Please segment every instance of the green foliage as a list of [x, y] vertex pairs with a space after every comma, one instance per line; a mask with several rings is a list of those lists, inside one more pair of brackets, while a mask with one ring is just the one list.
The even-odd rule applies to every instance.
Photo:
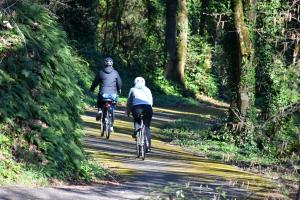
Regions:
[[[0, 127], [6, 127], [7, 131], [0, 135], [0, 146], [2, 154], [7, 160], [1, 160], [0, 176], [4, 177], [4, 169], [13, 168], [15, 157], [20, 162], [30, 163], [29, 167], [42, 171], [45, 176], [55, 176], [61, 178], [91, 180], [96, 174], [101, 175], [87, 160], [80, 141], [82, 134], [79, 124], [83, 101], [95, 105], [95, 97], [87, 97], [82, 93], [89, 88], [92, 78], [89, 70], [98, 71], [102, 66], [102, 59], [108, 55], [114, 58], [115, 67], [120, 73], [124, 83], [123, 93], [125, 97], [135, 76], [143, 76], [153, 93], [155, 104], [175, 106], [179, 104], [199, 105], [192, 97], [198, 93], [214, 97], [219, 97], [227, 101], [237, 98], [236, 91], [240, 78], [237, 70], [239, 49], [234, 26], [231, 0], [188, 0], [189, 22], [188, 50], [185, 76], [188, 92], [165, 79], [164, 72], [167, 60], [165, 45], [165, 1], [152, 0], [148, 1], [128, 1], [80, 0], [76, 1], [62, 0], [60, 5], [55, 1], [36, 0], [34, 4], [28, 1], [19, 1], [0, 15]], [[241, 62], [247, 66], [242, 73], [242, 81], [252, 93], [254, 82], [256, 103], [246, 120], [242, 120], [244, 124], [249, 124], [248, 134], [244, 131], [236, 132], [226, 128], [216, 131], [203, 131], [204, 124], [185, 121], [178, 121], [163, 132], [165, 136], [183, 145], [194, 146], [202, 151], [211, 151], [215, 157], [222, 158], [225, 152], [231, 157], [241, 158], [252, 161], [260, 158], [273, 162], [297, 162], [298, 150], [297, 135], [299, 131], [293, 117], [272, 121], [264, 129], [260, 129], [261, 124], [269, 117], [277, 113], [278, 109], [299, 101], [299, 63], [292, 64], [292, 55], [295, 44], [289, 46], [286, 29], [298, 27], [284, 18], [284, 11], [290, 9], [288, 1], [264, 0], [256, 2], [254, 9], [257, 21], [253, 23], [249, 16], [249, 5], [244, 5], [245, 19], [249, 29], [251, 38], [255, 39], [252, 46], [255, 57], [253, 62]], [[12, 177], [20, 173], [24, 167], [12, 169]], [[17, 142], [18, 150], [13, 153], [12, 148]], [[6, 20], [13, 26], [12, 30], [4, 23]], [[71, 40], [73, 48], [67, 43], [67, 37]], [[39, 3], [47, 4], [47, 9]], [[122, 96], [122, 102], [127, 100]], [[56, 15], [50, 14], [49, 9]]]
[[187, 57], [185, 76], [187, 83], [187, 87], [195, 93], [201, 93], [210, 96], [216, 96], [218, 88], [217, 87], [216, 81], [211, 72], [212, 64], [212, 58], [213, 50], [205, 39], [199, 37], [191, 36], [189, 39], [189, 43]]
[[30, 149], [25, 145], [29, 145], [28, 144], [21, 135], [17, 134], [13, 134], [11, 130], [4, 126], [0, 128], [2, 134], [0, 136], [0, 185], [13, 184], [17, 182], [20, 184], [43, 185], [47, 184], [47, 180], [45, 179], [44, 175], [35, 170], [31, 168], [26, 166], [22, 161], [28, 158], [33, 155], [34, 157], [30, 160], [37, 160], [39, 156], [34, 152], [34, 148]]
[[[274, 20], [278, 20], [282, 17], [277, 14], [282, 8], [282, 4], [277, 1], [272, 1], [271, 3], [261, 2], [257, 5], [259, 10], [264, 13], [260, 15], [257, 21], [258, 25], [262, 27], [262, 30], [258, 38], [257, 43], [258, 46], [257, 55], [259, 55], [259, 60], [260, 64], [258, 68], [257, 79], [258, 91], [258, 95], [260, 94], [264, 95], [260, 98], [264, 98], [266, 112], [274, 112], [274, 109], [272, 109], [272, 102], [278, 93], [277, 94], [277, 90], [281, 87], [280, 81], [280, 77], [276, 75], [284, 68], [285, 68], [286, 62], [283, 55], [281, 53], [281, 46], [277, 46], [276, 42], [277, 43], [281, 43], [283, 41], [276, 38], [280, 37], [284, 37], [281, 29], [285, 27], [281, 24], [274, 25]], [[275, 107], [284, 105], [278, 105], [278, 103]], [[279, 68], [279, 70], [276, 69]]]
[[[132, 84], [133, 80], [136, 76], [141, 76], [145, 77], [147, 85], [151, 86], [152, 91], [159, 93], [166, 91], [168, 94], [171, 90], [173, 91], [171, 84], [166, 82], [163, 75], [163, 68], [165, 64], [164, 43], [164, 4], [160, 1], [122, 1], [110, 2], [100, 1], [99, 6], [100, 18], [97, 31], [97, 47], [103, 54], [112, 56], [116, 61], [116, 66], [119, 71], [121, 76], [124, 81], [124, 93], [126, 96]], [[160, 85], [163, 81], [163, 86], [161, 89]]]
[[[7, 12], [1, 14], [1, 22], [6, 19], [14, 26], [11, 30], [1, 26], [1, 36], [6, 45], [1, 47], [0, 84], [0, 126], [9, 126], [8, 131], [0, 135], [3, 143], [0, 148], [5, 148], [8, 155], [12, 154], [21, 163], [15, 165], [18, 170], [14, 170], [15, 161], [11, 164], [9, 159], [1, 163], [6, 167], [5, 172], [11, 170], [16, 173], [10, 176], [16, 176], [25, 170], [26, 166], [41, 171], [44, 176], [73, 180], [80, 179], [90, 179], [92, 172], [86, 169], [89, 165], [80, 140], [82, 136], [80, 129], [80, 113], [82, 109], [82, 90], [87, 88], [91, 78], [88, 72], [88, 64], [74, 52], [72, 48], [68, 45], [66, 35], [54, 19], [44, 7], [34, 3], [30, 5], [27, 1], [18, 3]], [[1, 178], [5, 177], [2, 173]]]
[[200, 103], [199, 102], [191, 97], [183, 97], [181, 88], [169, 81], [165, 79], [163, 69], [161, 68], [155, 68], [155, 70], [148, 74], [149, 77], [150, 78], [146, 79], [146, 83], [149, 79], [149, 81], [147, 84], [152, 90], [154, 101], [155, 106], [160, 105], [160, 106], [164, 105], [168, 106], [187, 105], [197, 105]]
[[63, 26], [65, 30], [68, 34], [69, 39], [76, 43], [76, 46], [83, 48], [89, 48], [94, 49], [93, 45], [96, 41], [96, 33], [97, 25], [99, 17], [99, 13], [97, 9], [99, 2], [98, 0], [78, 0], [74, 1], [64, 0], [60, 0], [59, 3], [55, 0], [51, 0], [47, 1], [43, 0], [37, 0], [40, 2], [46, 3], [48, 8], [54, 13], [58, 16], [58, 20]]
[[[288, 2], [282, 2], [275, 0], [273, 1], [262, 1], [257, 4], [257, 9], [259, 13], [257, 21], [258, 26], [261, 27], [256, 43], [258, 65], [256, 78], [257, 82], [256, 90], [257, 104], [262, 110], [261, 116], [260, 120], [277, 115], [279, 110], [287, 106], [300, 100], [299, 87], [299, 68], [298, 64], [292, 64], [291, 59], [289, 55], [291, 51], [286, 48], [284, 44], [289, 40], [286, 32], [294, 26], [285, 19], [285, 16], [281, 14], [290, 9]], [[290, 163], [294, 154], [299, 159], [299, 152], [293, 148], [298, 141], [297, 134], [299, 131], [299, 127], [293, 122], [294, 116], [290, 116], [283, 118], [279, 118], [270, 122], [264, 130], [256, 130], [259, 134], [259, 142], [263, 148], [264, 152], [275, 156], [285, 162], [290, 159], [287, 163]], [[286, 23], [277, 23], [275, 22], [286, 21]], [[287, 48], [293, 48], [292, 44], [291, 46]]]
[[165, 93], [163, 94], [172, 95], [179, 95], [179, 91], [178, 93], [179, 88], [175, 85], [173, 85], [168, 81], [165, 79], [163, 70], [160, 68], [158, 68], [153, 71], [153, 75], [150, 75], [150, 78], [153, 79], [153, 84], [155, 84], [154, 87], [159, 88]]
[[259, 59], [260, 64], [257, 79], [258, 91], [262, 96], [257, 97], [264, 99], [264, 111], [270, 115], [275, 113], [278, 107], [283, 107], [295, 102], [299, 101], [299, 78], [299, 73], [295, 72], [300, 68], [296, 65], [290, 64], [290, 61], [286, 51], [283, 45], [288, 39], [283, 31], [286, 27], [283, 22], [274, 24], [274, 21], [285, 21], [284, 16], [280, 15], [282, 11], [288, 9], [288, 4], [273, 0], [275, 1], [267, 2], [263, 1], [258, 4], [259, 11], [262, 13], [258, 19], [258, 24], [262, 27], [260, 35], [257, 42]]
[[[203, 124], [199, 124], [192, 120], [176, 120], [176, 123], [170, 123], [167, 127], [163, 129], [162, 138], [166, 140], [170, 140], [174, 143], [186, 147], [191, 150], [202, 155], [205, 155], [218, 160], [223, 160], [227, 162], [234, 162], [243, 163], [249, 165], [252, 163], [263, 165], [272, 165], [278, 163], [286, 162], [288, 160], [280, 160], [280, 157], [276, 156], [279, 155], [274, 151], [261, 151], [255, 144], [251, 144], [252, 139], [248, 141], [251, 141], [242, 144], [238, 143], [235, 143], [235, 141], [240, 141], [239, 136], [232, 131], [223, 129], [222, 131], [213, 131], [209, 129]], [[271, 146], [275, 150], [276, 146]]]

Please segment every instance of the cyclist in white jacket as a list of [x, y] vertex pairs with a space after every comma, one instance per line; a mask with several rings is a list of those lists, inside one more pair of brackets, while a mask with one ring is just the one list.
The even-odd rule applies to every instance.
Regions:
[[143, 114], [143, 119], [145, 127], [146, 136], [149, 143], [146, 150], [148, 152], [150, 151], [151, 143], [151, 138], [150, 125], [152, 118], [153, 112], [152, 107], [153, 103], [153, 99], [152, 94], [149, 88], [145, 86], [145, 82], [144, 78], [140, 77], [136, 77], [134, 81], [134, 87], [131, 88], [128, 96], [127, 105], [127, 113], [128, 117], [131, 111], [134, 119], [134, 124], [135, 130], [132, 136], [135, 137], [138, 129], [140, 128], [141, 121], [140, 120], [140, 115]]

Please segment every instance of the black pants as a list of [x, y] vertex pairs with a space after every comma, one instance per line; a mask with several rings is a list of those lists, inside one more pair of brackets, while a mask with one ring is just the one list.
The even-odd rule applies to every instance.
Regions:
[[140, 128], [141, 123], [141, 119], [140, 117], [142, 113], [143, 115], [143, 119], [145, 127], [146, 136], [148, 140], [149, 144], [150, 147], [151, 143], [151, 137], [150, 126], [152, 118], [153, 112], [152, 108], [150, 105], [144, 104], [139, 104], [141, 105], [137, 105], [133, 106], [132, 112], [134, 120], [134, 124], [135, 130], [139, 130], [137, 129]]
[[97, 104], [98, 110], [100, 110], [101, 109], [102, 111], [105, 104], [105, 102], [102, 96], [103, 95], [99, 93], [98, 95]]

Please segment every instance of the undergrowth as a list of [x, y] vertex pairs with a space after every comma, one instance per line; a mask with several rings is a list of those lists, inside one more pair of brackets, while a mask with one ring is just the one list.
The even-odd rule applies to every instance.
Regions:
[[43, 6], [25, 1], [15, 2], [9, 9], [1, 10], [0, 21], [1, 40], [0, 51], [0, 144], [0, 184], [8, 183], [35, 182], [42, 185], [50, 178], [72, 181], [91, 181], [98, 177], [103, 177], [107, 172], [91, 163], [83, 149], [81, 139], [83, 135], [80, 124], [80, 114], [83, 110], [83, 91], [91, 80], [88, 69], [88, 63], [77, 54], [68, 44], [66, 35], [53, 16]]
[[265, 165], [284, 164], [283, 161], [274, 154], [268, 154], [262, 151], [258, 148], [248, 146], [240, 147], [239, 145], [235, 144], [234, 139], [229, 139], [233, 136], [229, 136], [225, 133], [222, 135], [218, 132], [211, 129], [203, 130], [203, 126], [200, 122], [189, 119], [179, 119], [174, 122], [170, 122], [163, 130], [162, 139], [168, 139], [177, 144], [188, 147], [192, 148], [196, 152], [200, 154], [204, 154], [214, 158], [221, 159], [227, 161], [231, 161], [242, 162], [248, 165], [248, 166], [257, 164], [261, 165]]
[[[220, 131], [213, 131], [213, 127], [206, 130], [201, 122], [190, 119], [179, 119], [174, 122], [170, 122], [163, 130], [161, 135], [158, 136], [162, 139], [177, 144], [198, 155], [232, 164], [248, 170], [264, 174], [269, 177], [277, 180], [283, 183], [285, 186], [284, 192], [288, 193], [292, 193], [294, 192], [291, 186], [296, 184], [299, 179], [297, 171], [298, 168], [299, 158], [296, 154], [288, 160], [282, 158], [276, 154], [277, 151], [265, 151], [254, 145], [248, 144], [242, 147], [240, 144], [236, 144], [235, 140], [230, 133], [224, 133], [220, 134]], [[269, 148], [273, 148], [271, 143]]]

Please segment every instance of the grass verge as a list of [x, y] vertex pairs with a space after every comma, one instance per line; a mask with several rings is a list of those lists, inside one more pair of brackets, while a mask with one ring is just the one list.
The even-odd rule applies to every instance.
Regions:
[[219, 135], [214, 135], [214, 131], [205, 129], [201, 122], [191, 119], [179, 119], [174, 122], [170, 122], [162, 129], [162, 133], [158, 137], [163, 140], [168, 141], [174, 144], [182, 146], [183, 148], [196, 154], [207, 158], [225, 162], [226, 163], [235, 165], [243, 169], [257, 173], [277, 181], [279, 185], [279, 193], [285, 195], [290, 198], [294, 196], [298, 187], [297, 182], [300, 180], [296, 170], [296, 166], [290, 164], [284, 163], [273, 155], [266, 154], [254, 148], [240, 148], [233, 143], [225, 142], [220, 138], [218, 139]]

